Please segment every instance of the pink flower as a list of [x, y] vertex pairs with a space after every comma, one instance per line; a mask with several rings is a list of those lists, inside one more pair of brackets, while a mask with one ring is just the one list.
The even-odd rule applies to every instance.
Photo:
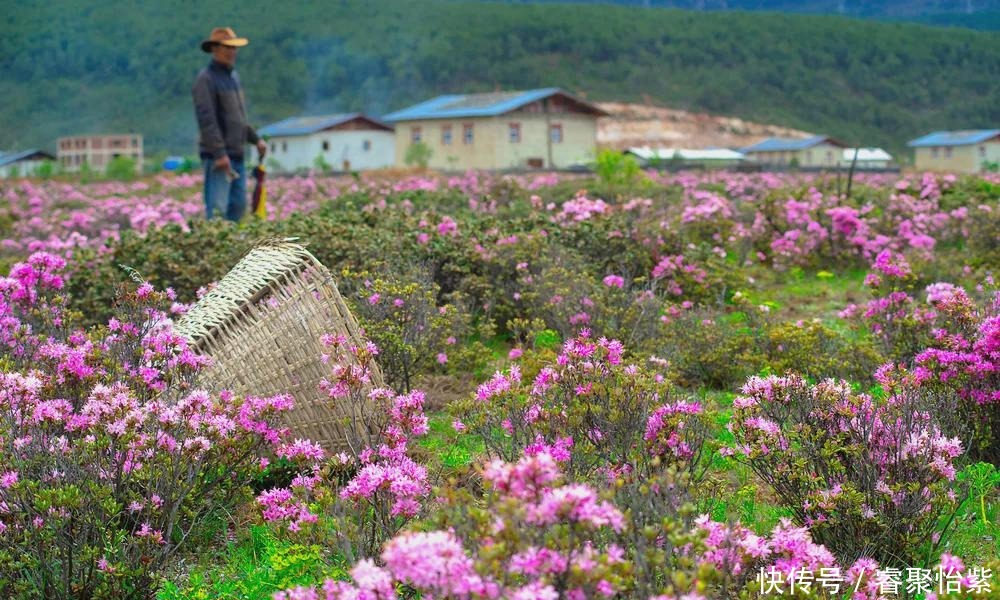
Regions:
[[608, 287], [624, 288], [624, 279], [620, 276], [611, 274], [606, 276], [603, 280], [603, 284]]
[[8, 489], [14, 486], [18, 481], [18, 472], [14, 471], [8, 471], [0, 475], [0, 488]]

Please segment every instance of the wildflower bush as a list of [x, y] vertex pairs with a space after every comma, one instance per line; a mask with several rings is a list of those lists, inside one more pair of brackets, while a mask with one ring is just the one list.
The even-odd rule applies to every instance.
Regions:
[[[269, 181], [270, 217], [241, 223], [203, 222], [198, 176], [162, 176], [129, 182], [22, 181], [0, 184], [0, 264], [18, 265], [0, 286], [1, 389], [0, 555], [0, 597], [147, 597], [165, 576], [162, 593], [172, 597], [260, 596], [283, 587], [278, 597], [661, 598], [761, 597], [760, 569], [791, 577], [800, 568], [839, 570], [857, 590], [786, 592], [793, 596], [881, 597], [887, 569], [937, 564], [954, 574], [961, 549], [990, 565], [996, 508], [996, 303], [988, 272], [996, 267], [997, 177], [856, 174], [849, 192], [834, 175], [643, 172], [621, 166], [603, 178], [540, 176], [298, 177]], [[337, 405], [376, 408], [348, 415], [360, 434], [338, 455], [305, 440], [286, 440], [269, 422], [286, 402], [197, 393], [198, 360], [160, 324], [171, 311], [149, 312], [149, 301], [172, 301], [145, 286], [114, 302], [129, 264], [186, 303], [225, 273], [258, 239], [297, 236], [332, 272], [372, 343], [353, 348], [342, 338], [326, 337], [329, 373], [321, 387]], [[437, 413], [429, 387], [443, 382], [474, 391]], [[377, 360], [391, 388], [364, 393]], [[483, 452], [454, 461], [435, 456], [451, 445]], [[267, 532], [268, 544], [244, 531], [247, 524]], [[739, 514], [743, 523], [713, 522], [719, 517]], [[980, 464], [963, 469], [966, 450]]]
[[428, 432], [427, 416], [423, 413], [424, 394], [419, 391], [398, 395], [389, 389], [377, 388], [366, 394], [364, 390], [370, 387], [373, 362], [379, 350], [370, 341], [363, 347], [355, 347], [341, 336], [329, 336], [323, 339], [331, 352], [323, 357], [330, 365], [330, 375], [320, 384], [332, 402], [341, 406], [358, 407], [370, 402], [369, 410], [355, 409], [348, 418], [349, 424], [363, 435], [345, 451], [331, 457], [324, 449], [306, 440], [287, 446], [280, 456], [300, 466], [300, 471], [287, 486], [265, 490], [256, 497], [264, 520], [279, 525], [299, 538], [332, 545], [348, 561], [375, 556], [384, 542], [396, 533], [412, 518], [422, 513], [430, 488], [426, 467], [412, 459], [408, 452], [409, 441]]
[[1000, 463], [1000, 440], [996, 439], [1000, 427], [1000, 292], [984, 290], [986, 296], [977, 302], [967, 294], [963, 288], [940, 282], [927, 287], [927, 299], [937, 318], [926, 347], [912, 358], [912, 371], [906, 372], [905, 365], [898, 365], [897, 377], [910, 385], [939, 394], [956, 394], [961, 400], [958, 411], [964, 421], [972, 431], [971, 449], [974, 457], [996, 464]]
[[282, 431], [273, 425], [276, 414], [291, 407], [291, 397], [238, 398], [228, 393], [211, 395], [197, 388], [197, 374], [203, 363], [170, 328], [161, 306], [170, 298], [145, 283], [121, 299], [108, 326], [88, 331], [76, 328], [73, 315], [65, 310], [63, 259], [37, 252], [0, 281], [0, 341], [5, 353], [0, 365], [0, 444], [4, 457], [0, 480], [0, 595], [23, 598], [146, 598], [159, 584], [160, 572], [180, 549], [209, 542], [210, 526], [245, 496], [263, 451], [283, 448]]
[[719, 309], [671, 306], [664, 317], [659, 336], [646, 346], [654, 355], [667, 361], [667, 370], [672, 380], [685, 387], [708, 386], [715, 389], [736, 389], [750, 376], [764, 372], [794, 372], [814, 379], [839, 378], [865, 383], [884, 358], [869, 339], [835, 330], [819, 320], [786, 321], [775, 317], [768, 305], [753, 305], [738, 291], [727, 305]]
[[554, 361], [540, 369], [532, 382], [524, 381], [519, 366], [515, 364], [505, 372], [497, 372], [478, 388], [473, 398], [456, 407], [460, 425], [484, 440], [488, 455], [512, 461], [525, 452], [551, 446], [556, 456], [565, 456], [567, 463], [563, 469], [574, 479], [613, 479], [636, 469], [638, 461], [654, 457], [662, 464], [674, 462], [697, 466], [703, 454], [706, 431], [701, 404], [682, 400], [670, 401], [670, 386], [649, 370], [623, 361], [624, 346], [618, 340], [592, 339], [585, 329], [580, 335], [567, 341]]
[[410, 392], [421, 375], [441, 373], [458, 376], [483, 370], [488, 352], [479, 340], [492, 337], [491, 325], [488, 321], [477, 327], [470, 312], [465, 308], [462, 295], [457, 292], [449, 296], [452, 303], [438, 305], [438, 288], [436, 284], [411, 274], [414, 280], [403, 282], [392, 275], [378, 276], [365, 271], [357, 272], [346, 269], [341, 273], [341, 291], [349, 298], [366, 336], [379, 348], [378, 361], [387, 385], [400, 393]]
[[907, 566], [925, 564], [942, 538], [960, 502], [952, 486], [956, 470], [954, 462], [966, 451], [959, 439], [945, 437], [936, 416], [954, 407], [934, 405], [933, 400], [907, 388], [889, 388], [884, 396], [855, 393], [847, 383], [829, 380], [813, 385], [798, 376], [751, 378], [734, 401], [734, 412], [729, 427], [736, 441], [726, 451], [748, 465], [794, 515], [797, 522], [810, 528], [813, 537], [842, 560], [853, 560], [860, 555], [869, 556], [883, 564]]

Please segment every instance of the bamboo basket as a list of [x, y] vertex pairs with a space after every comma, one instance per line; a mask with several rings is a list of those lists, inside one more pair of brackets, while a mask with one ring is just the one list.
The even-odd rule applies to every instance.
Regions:
[[[214, 288], [202, 297], [175, 325], [175, 330], [189, 341], [195, 351], [214, 359], [199, 384], [215, 391], [227, 389], [239, 395], [264, 397], [286, 392], [295, 398], [294, 408], [283, 414], [284, 423], [295, 437], [308, 438], [333, 453], [366, 444], [371, 433], [361, 423], [369, 423], [374, 404], [367, 400], [370, 389], [365, 390], [363, 406], [348, 406], [346, 400], [338, 405], [319, 387], [320, 381], [331, 372], [320, 356], [329, 350], [320, 342], [323, 334], [343, 335], [354, 345], [364, 344], [358, 325], [337, 288], [329, 271], [309, 252], [291, 239], [264, 241], [251, 249]], [[373, 362], [370, 388], [384, 387], [381, 373]]]

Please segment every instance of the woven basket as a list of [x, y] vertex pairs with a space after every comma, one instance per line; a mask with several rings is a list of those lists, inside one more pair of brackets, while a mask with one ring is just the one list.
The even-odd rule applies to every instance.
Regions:
[[[214, 363], [204, 371], [200, 384], [214, 390], [228, 389], [237, 394], [263, 397], [283, 393], [290, 393], [295, 399], [295, 408], [283, 414], [284, 423], [295, 437], [309, 438], [333, 453], [367, 443], [369, 432], [357, 423], [367, 423], [373, 407], [371, 403], [360, 406], [337, 405], [318, 385], [331, 372], [320, 356], [329, 350], [320, 342], [322, 334], [343, 335], [354, 345], [363, 344], [358, 325], [339, 292], [329, 271], [304, 247], [289, 240], [265, 241], [249, 251], [215, 287], [194, 304], [175, 326], [177, 332], [187, 338], [196, 352], [212, 357]], [[371, 387], [384, 387], [380, 370], [372, 363]]]

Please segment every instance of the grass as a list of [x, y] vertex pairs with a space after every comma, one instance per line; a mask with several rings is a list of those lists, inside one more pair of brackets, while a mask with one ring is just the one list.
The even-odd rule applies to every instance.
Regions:
[[469, 466], [485, 451], [485, 447], [481, 440], [471, 435], [456, 433], [452, 425], [452, 417], [445, 412], [438, 412], [428, 415], [429, 433], [420, 439], [417, 444], [418, 448], [427, 453], [429, 471], [434, 472], [438, 470], [443, 472], [456, 471]]
[[782, 272], [758, 267], [751, 272], [755, 287], [743, 293], [755, 304], [769, 306], [780, 318], [791, 320], [819, 318], [826, 324], [835, 328], [843, 326], [836, 314], [850, 303], [862, 303], [868, 296], [863, 284], [867, 270], [854, 269], [839, 273], [827, 271], [806, 271], [797, 267]]
[[[160, 600], [207, 600], [212, 599], [253, 600], [270, 597], [274, 592], [299, 585], [311, 585], [328, 578], [346, 578], [347, 574], [340, 562], [319, 546], [297, 544], [277, 539], [267, 526], [252, 525], [240, 531], [241, 537], [207, 556], [201, 556], [197, 563], [187, 566], [185, 575], [164, 583], [156, 598]], [[174, 581], [183, 581], [178, 586]]]

